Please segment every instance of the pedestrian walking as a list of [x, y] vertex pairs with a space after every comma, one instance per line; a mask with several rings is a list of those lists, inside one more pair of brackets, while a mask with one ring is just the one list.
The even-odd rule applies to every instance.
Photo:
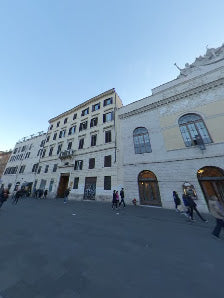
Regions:
[[117, 204], [116, 194], [116, 190], [114, 190], [113, 193], [112, 205], [112, 209], [115, 209], [115, 206], [117, 208], [118, 207]]
[[173, 197], [175, 205], [176, 212], [181, 212], [179, 209], [179, 208], [181, 205], [181, 201], [179, 197], [177, 192], [175, 191], [173, 191]]
[[222, 228], [224, 228], [224, 208], [218, 200], [218, 198], [214, 195], [210, 197], [208, 201], [210, 213], [215, 217], [216, 221], [216, 225], [212, 233], [212, 234], [216, 239], [220, 239], [220, 233]]
[[9, 191], [6, 187], [6, 189], [2, 188], [0, 194], [0, 209], [2, 207], [3, 203], [7, 201], [9, 195]]
[[65, 190], [64, 197], [64, 203], [67, 203], [69, 194], [70, 192], [70, 188], [68, 188]]
[[48, 192], [47, 188], [44, 192], [44, 199], [48, 198], [47, 197]]
[[18, 188], [14, 196], [14, 198], [12, 204], [17, 204], [19, 199], [21, 196], [21, 192]]
[[189, 212], [190, 218], [193, 222], [194, 220], [193, 215], [193, 211], [195, 211], [199, 217], [203, 222], [208, 222], [207, 220], [203, 218], [197, 209], [197, 205], [190, 195], [188, 193], [186, 197], [187, 198], [187, 202], [189, 207]]
[[125, 207], [126, 206], [124, 200], [124, 188], [122, 188], [120, 192], [120, 195], [121, 199], [119, 205], [120, 207], [121, 203], [123, 203], [123, 207]]
[[119, 194], [117, 190], [116, 192], [116, 196], [117, 206], [119, 206]]
[[42, 190], [44, 189], [39, 189], [38, 194], [39, 199], [43, 198], [44, 191]]

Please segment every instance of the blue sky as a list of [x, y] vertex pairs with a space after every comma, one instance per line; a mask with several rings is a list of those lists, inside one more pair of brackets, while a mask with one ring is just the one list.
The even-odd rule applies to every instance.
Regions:
[[224, 43], [224, 1], [205, 1], [195, 0], [181, 1], [172, 0], [168, 1], [162, 0], [115, 1], [88, 0], [84, 1], [68, 0], [11, 0], [5, 1], [1, 0], [0, 5], [0, 97], [1, 104], [0, 112], [0, 150], [7, 150], [14, 147], [15, 143], [21, 138], [43, 130], [47, 131], [49, 119], [111, 88], [115, 88], [122, 100], [124, 105], [150, 95], [152, 88], [176, 78], [178, 72], [174, 65], [175, 61], [182, 68], [186, 62], [192, 63], [197, 56], [205, 54], [206, 46], [217, 47]]

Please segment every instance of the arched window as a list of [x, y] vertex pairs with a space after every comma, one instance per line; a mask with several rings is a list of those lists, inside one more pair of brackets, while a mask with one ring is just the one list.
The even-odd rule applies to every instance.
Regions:
[[205, 144], [211, 143], [212, 141], [210, 137], [207, 129], [200, 115], [191, 113], [193, 114], [187, 114], [181, 117], [180, 117], [179, 121], [178, 121], [181, 133], [186, 146], [188, 147], [193, 146], [198, 144], [198, 140]]
[[134, 130], [133, 134], [134, 146], [136, 155], [137, 154], [148, 153], [152, 152], [151, 147], [150, 141], [147, 129], [143, 127], [139, 127]]

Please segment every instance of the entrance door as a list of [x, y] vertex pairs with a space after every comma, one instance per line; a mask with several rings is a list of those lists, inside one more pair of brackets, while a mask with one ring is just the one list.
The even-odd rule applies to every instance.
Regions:
[[86, 177], [85, 180], [84, 198], [84, 199], [93, 200], [95, 199], [96, 189], [96, 185], [97, 177]]
[[57, 197], [62, 198], [64, 197], [65, 190], [68, 188], [69, 176], [69, 174], [61, 174], [61, 175], [58, 187], [57, 193]]
[[224, 171], [221, 169], [217, 167], [213, 167], [209, 166], [211, 167], [205, 167], [198, 170], [197, 174], [198, 180], [204, 194], [206, 200], [208, 203], [208, 198], [213, 195], [217, 196], [221, 202], [222, 201], [224, 204]]
[[160, 195], [157, 178], [156, 177], [154, 173], [149, 171], [144, 171], [139, 174], [138, 180], [139, 188], [140, 202], [143, 206], [144, 205], [161, 206], [161, 200]]

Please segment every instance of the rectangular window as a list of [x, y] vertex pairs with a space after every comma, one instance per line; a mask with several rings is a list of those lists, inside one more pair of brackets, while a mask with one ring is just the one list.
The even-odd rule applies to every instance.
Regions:
[[108, 112], [110, 113], [103, 114], [103, 123], [112, 121], [113, 119], [114, 121], [114, 113], [112, 112]]
[[96, 103], [98, 104], [92, 105], [92, 112], [96, 111], [100, 109], [100, 103]]
[[52, 126], [51, 124], [49, 129], [52, 130], [53, 128], [53, 123]]
[[45, 140], [42, 140], [40, 146], [41, 147], [43, 147], [45, 143]]
[[74, 178], [73, 189], [78, 189], [79, 179], [79, 177], [76, 177]]
[[38, 168], [38, 163], [37, 163], [35, 164], [34, 164], [32, 168], [32, 172], [36, 172]]
[[81, 116], [84, 116], [89, 114], [89, 108], [86, 108], [86, 109], [82, 111]]
[[96, 133], [95, 135], [91, 135], [91, 146], [96, 146], [97, 137]]
[[60, 153], [62, 148], [62, 144], [60, 144], [58, 145], [57, 154], [59, 154]]
[[46, 142], [48, 142], [50, 138], [50, 135], [48, 135], [46, 139]]
[[50, 147], [49, 154], [49, 156], [52, 156], [53, 152], [53, 148], [55, 147]]
[[39, 149], [37, 155], [37, 156], [41, 156], [42, 152], [42, 149]]
[[77, 118], [77, 114], [76, 112], [73, 116], [73, 120], [75, 120]]
[[69, 135], [71, 135], [75, 133], [76, 127], [77, 126], [73, 126], [69, 128], [68, 136]]
[[103, 106], [105, 106], [109, 105], [113, 103], [113, 98], [111, 97], [112, 98], [105, 99], [104, 102]]
[[111, 167], [111, 155], [107, 155], [109, 156], [105, 156], [104, 159], [104, 167]]
[[16, 153], [18, 149], [19, 148], [15, 148], [13, 152], [13, 154], [17, 154]]
[[110, 143], [111, 141], [111, 131], [109, 130], [110, 131], [105, 131], [105, 143]]
[[90, 158], [89, 161], [89, 169], [91, 169], [95, 168], [95, 158]]
[[49, 168], [49, 165], [46, 165], [45, 167], [45, 171], [43, 172], [47, 173]]
[[72, 142], [69, 142], [67, 148], [67, 150], [70, 150], [72, 147]]
[[80, 122], [79, 131], [81, 131], [87, 129], [87, 123], [89, 122], [85, 121], [81, 123]]
[[23, 146], [21, 150], [21, 152], [25, 151], [26, 147], [27, 146]]
[[57, 127], [59, 127], [60, 123], [60, 121], [57, 122]]
[[39, 166], [37, 173], [39, 174], [41, 171], [41, 166]]
[[52, 192], [54, 181], [52, 178], [50, 181], [49, 188], [49, 192]]
[[64, 124], [66, 124], [68, 119], [69, 118], [65, 118], [64, 120]]
[[24, 165], [20, 167], [19, 173], [24, 173], [25, 167], [25, 165]]
[[54, 164], [53, 168], [53, 172], [56, 172], [57, 170], [57, 164]]
[[92, 127], [97, 126], [98, 122], [98, 118], [96, 117], [94, 118], [92, 118], [90, 122], [90, 127]]
[[25, 160], [27, 158], [29, 158], [30, 154], [30, 152], [27, 152], [25, 156]]
[[74, 170], [82, 170], [83, 166], [83, 160], [76, 160], [75, 163]]
[[54, 133], [53, 140], [56, 140], [57, 136], [57, 133]]
[[66, 132], [65, 128], [64, 130], [60, 131], [59, 136], [59, 138], [65, 137]]
[[83, 149], [84, 143], [84, 138], [83, 138], [79, 140], [79, 149]]
[[111, 176], [104, 176], [104, 190], [111, 190]]
[[44, 157], [46, 153], [46, 149], [43, 149], [42, 154], [41, 158], [42, 157], [43, 158]]

